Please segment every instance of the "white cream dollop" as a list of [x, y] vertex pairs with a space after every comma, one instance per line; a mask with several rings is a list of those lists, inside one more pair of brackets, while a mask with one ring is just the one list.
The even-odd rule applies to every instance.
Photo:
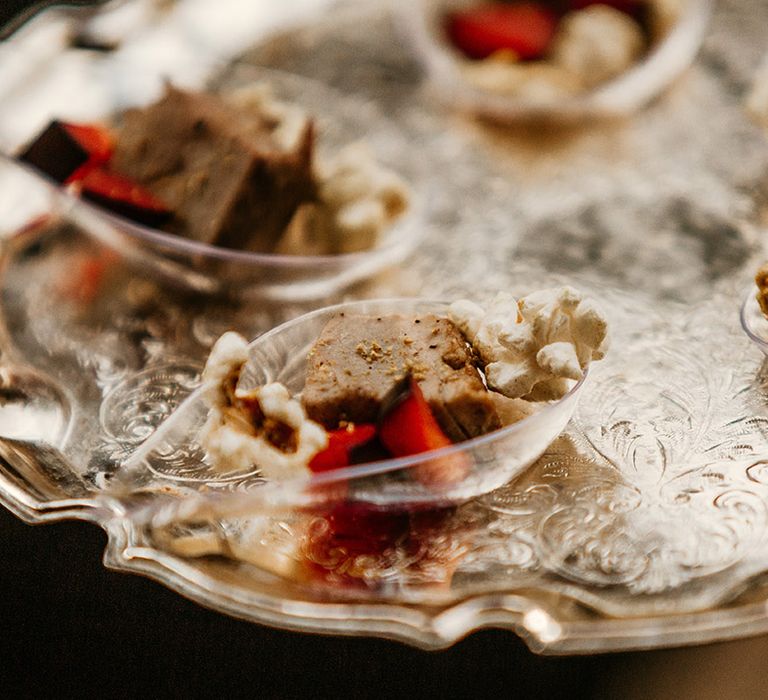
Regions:
[[552, 61], [579, 78], [585, 86], [590, 87], [618, 76], [630, 67], [641, 55], [645, 47], [645, 39], [640, 25], [626, 14], [607, 5], [597, 4], [583, 9], [570, 12], [562, 19], [550, 52]]
[[[308, 418], [300, 402], [292, 398], [287, 388], [279, 383], [272, 383], [247, 391], [236, 387], [240, 371], [247, 358], [247, 342], [236, 333], [228, 332], [219, 339], [212, 350], [203, 373], [204, 381], [210, 385], [208, 418], [201, 431], [200, 440], [214, 468], [221, 472], [240, 471], [257, 466], [266, 478], [276, 480], [287, 479], [308, 473], [308, 464], [315, 455], [327, 446], [327, 433], [321, 426]], [[287, 450], [269, 441], [260, 426], [254, 423], [243, 402], [258, 404], [263, 420], [275, 421], [292, 429], [295, 449]]]
[[315, 171], [319, 182], [319, 200], [334, 221], [337, 232], [336, 250], [341, 253], [352, 252], [371, 248], [383, 230], [394, 222], [407, 208], [410, 196], [408, 186], [398, 175], [378, 162], [370, 147], [365, 142], [356, 142], [342, 148], [332, 157], [320, 161]]
[[215, 386], [218, 391], [223, 391], [224, 381], [234, 373], [239, 374], [241, 368], [248, 358], [248, 342], [237, 332], [228, 331], [219, 338], [214, 345], [206, 362], [202, 375], [203, 382]]
[[531, 293], [517, 301], [508, 293], [500, 293], [486, 309], [466, 300], [456, 301], [450, 308], [451, 319], [461, 330], [473, 346], [483, 364], [488, 387], [510, 398], [523, 398], [529, 400], [550, 400], [562, 397], [571, 387], [572, 381], [581, 379], [590, 361], [602, 359], [607, 348], [607, 321], [595, 306], [574, 289], [568, 286]]
[[317, 202], [306, 203], [300, 207], [277, 246], [276, 252], [283, 254], [338, 254], [358, 252], [370, 249], [376, 245], [384, 231], [400, 217], [409, 205], [410, 191], [405, 181], [394, 172], [378, 162], [370, 148], [363, 142], [357, 142], [341, 148], [335, 155], [318, 160], [315, 169], [318, 192]]

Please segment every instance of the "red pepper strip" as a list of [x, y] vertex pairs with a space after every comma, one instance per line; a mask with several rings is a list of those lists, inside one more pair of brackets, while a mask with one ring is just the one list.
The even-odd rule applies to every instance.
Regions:
[[88, 153], [88, 160], [74, 171], [66, 180], [65, 184], [81, 181], [91, 171], [107, 163], [112, 157], [115, 145], [113, 135], [105, 127], [97, 125], [87, 125], [68, 123], [61, 123], [62, 128]]
[[558, 21], [557, 15], [548, 8], [533, 2], [523, 2], [518, 4], [490, 3], [452, 13], [448, 16], [447, 25], [448, 36], [455, 46], [471, 59], [484, 59], [501, 50], [508, 50], [514, 52], [522, 60], [541, 58], [545, 53], [555, 33]]
[[170, 219], [171, 213], [167, 206], [146, 189], [131, 179], [97, 167], [87, 172], [81, 181], [81, 193], [83, 197], [132, 220], [151, 226], [158, 226]]
[[102, 165], [109, 161], [113, 154], [115, 145], [112, 133], [107, 129], [100, 125], [88, 125], [68, 123], [64, 122], [62, 126], [88, 153], [91, 161], [95, 164]]
[[[379, 438], [386, 448], [396, 457], [413, 455], [449, 446], [453, 444], [443, 431], [434, 416], [417, 382], [411, 379], [408, 393], [406, 397], [394, 405], [381, 421], [379, 429]], [[460, 451], [455, 454], [426, 461], [415, 466], [414, 471], [417, 479], [426, 485], [443, 486], [454, 484], [462, 480], [470, 470], [471, 464], [469, 457]]]
[[328, 432], [329, 441], [327, 447], [313, 458], [308, 466], [312, 472], [323, 472], [342, 467], [349, 466], [350, 462], [349, 454], [352, 449], [371, 440], [376, 435], [376, 427], [371, 424], [358, 424]]

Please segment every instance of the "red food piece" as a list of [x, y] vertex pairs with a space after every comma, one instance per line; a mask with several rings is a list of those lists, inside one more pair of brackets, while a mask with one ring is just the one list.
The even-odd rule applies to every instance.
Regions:
[[88, 160], [69, 175], [65, 182], [67, 184], [83, 180], [88, 173], [107, 163], [110, 159], [114, 151], [115, 143], [112, 134], [104, 127], [97, 125], [84, 125], [61, 122], [61, 126], [74, 141], [88, 153]]
[[112, 133], [104, 127], [99, 125], [87, 125], [68, 123], [62, 123], [63, 128], [84, 148], [89, 155], [89, 161], [95, 165], [102, 165], [108, 162], [114, 151], [115, 143]]
[[101, 168], [96, 168], [87, 172], [80, 182], [81, 192], [83, 197], [127, 218], [149, 226], [158, 226], [166, 222], [171, 216], [170, 210], [150, 192], [134, 181]]
[[[379, 438], [386, 448], [396, 457], [407, 456], [447, 447], [453, 444], [441, 429], [416, 381], [411, 378], [409, 384], [407, 393], [388, 410], [381, 420], [379, 428]], [[426, 461], [413, 467], [417, 479], [426, 485], [445, 486], [456, 483], [466, 476], [471, 467], [469, 458], [465, 453], [458, 453]]]
[[525, 2], [517, 4], [491, 3], [452, 13], [447, 18], [447, 32], [454, 45], [471, 59], [483, 59], [500, 50], [511, 50], [522, 60], [542, 58], [555, 34], [558, 19], [557, 15], [551, 10], [537, 3]]
[[328, 433], [329, 440], [327, 448], [313, 457], [309, 465], [310, 470], [314, 472], [322, 472], [350, 465], [350, 452], [353, 448], [362, 445], [375, 437], [377, 428], [371, 424], [361, 424], [335, 430]]

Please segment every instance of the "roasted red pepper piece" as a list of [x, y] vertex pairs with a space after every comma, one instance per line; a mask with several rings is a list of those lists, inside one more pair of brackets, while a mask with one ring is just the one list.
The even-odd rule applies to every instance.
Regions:
[[509, 4], [496, 2], [482, 5], [451, 13], [447, 21], [447, 32], [454, 45], [471, 59], [484, 59], [498, 51], [507, 50], [514, 52], [522, 60], [541, 58], [545, 53], [555, 33], [558, 20], [556, 13], [538, 3], [528, 2]]
[[86, 125], [69, 123], [61, 123], [64, 128], [86, 151], [89, 155], [89, 161], [96, 165], [102, 165], [108, 162], [112, 156], [115, 145], [112, 133], [106, 128], [100, 125], [90, 124]]
[[158, 226], [166, 222], [171, 216], [170, 210], [158, 199], [142, 186], [128, 178], [111, 172], [101, 168], [97, 168], [87, 172], [80, 182], [81, 192], [83, 197], [136, 222], [150, 226]]
[[67, 123], [61, 123], [64, 129], [88, 154], [88, 160], [74, 171], [66, 180], [67, 184], [82, 180], [91, 171], [107, 163], [112, 157], [115, 145], [112, 133], [104, 127], [99, 125], [87, 125]]
[[[441, 429], [416, 381], [410, 377], [407, 392], [388, 409], [381, 419], [379, 427], [379, 438], [386, 448], [396, 457], [407, 456], [447, 447], [453, 444]], [[444, 486], [456, 483], [466, 476], [471, 467], [469, 457], [461, 451], [451, 455], [429, 460], [415, 466], [414, 472], [417, 479], [426, 485]]]
[[312, 472], [322, 472], [350, 465], [350, 453], [354, 448], [364, 444], [374, 438], [376, 434], [376, 427], [371, 424], [358, 424], [328, 432], [329, 439], [328, 446], [311, 460], [309, 467]]

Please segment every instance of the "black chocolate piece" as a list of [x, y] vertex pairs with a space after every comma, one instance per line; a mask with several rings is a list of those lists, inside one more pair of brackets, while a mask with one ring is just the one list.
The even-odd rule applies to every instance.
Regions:
[[77, 169], [88, 161], [89, 153], [69, 133], [62, 122], [54, 119], [27, 147], [18, 157], [19, 160], [35, 167], [59, 183], [65, 182]]

